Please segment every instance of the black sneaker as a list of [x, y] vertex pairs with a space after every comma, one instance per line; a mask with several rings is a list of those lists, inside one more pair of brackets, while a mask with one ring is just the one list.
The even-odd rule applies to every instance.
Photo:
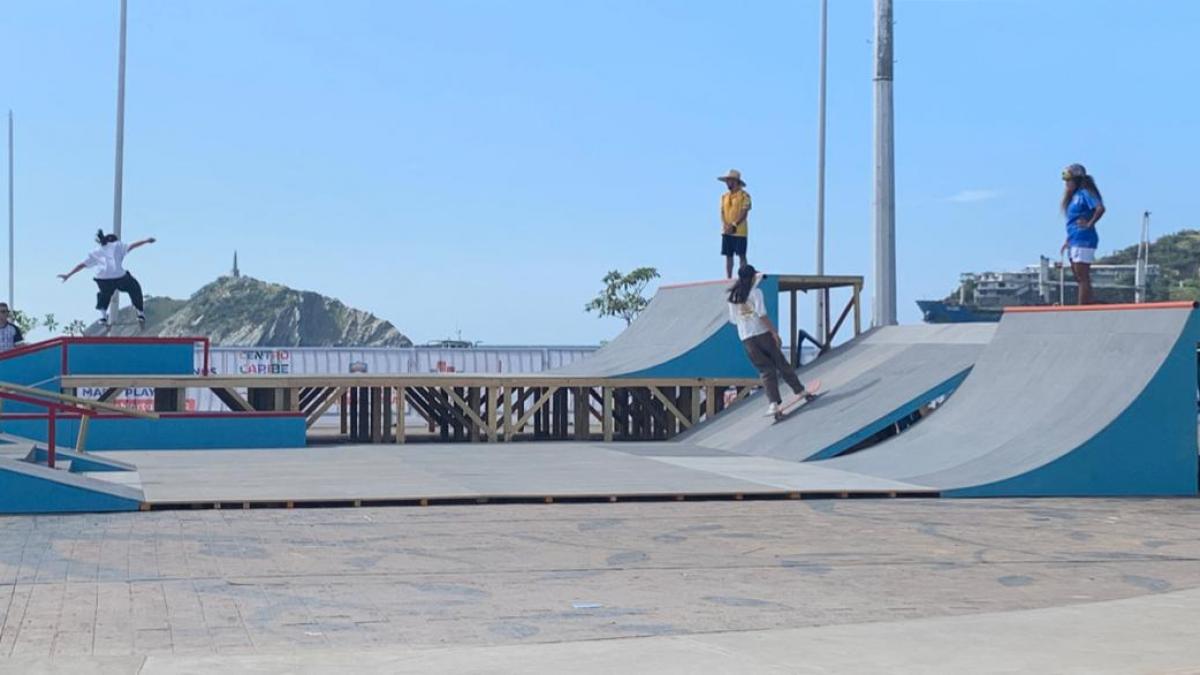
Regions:
[[107, 318], [106, 317], [102, 317], [98, 320], [98, 324], [103, 327], [107, 327], [109, 323]]
[[140, 315], [137, 317], [137, 321], [139, 325], [144, 327], [145, 323], [146, 320], [144, 315]]

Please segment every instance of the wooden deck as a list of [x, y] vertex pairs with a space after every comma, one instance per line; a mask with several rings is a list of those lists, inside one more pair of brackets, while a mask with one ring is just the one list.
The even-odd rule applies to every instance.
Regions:
[[354, 442], [404, 443], [414, 435], [404, 413], [410, 410], [422, 419], [421, 436], [433, 435], [443, 441], [511, 441], [519, 439], [571, 440], [664, 440], [722, 412], [729, 404], [749, 394], [758, 381], [746, 378], [596, 378], [538, 375], [420, 374], [404, 375], [352, 374], [334, 375], [203, 376], [113, 375], [64, 376], [61, 385], [66, 394], [85, 387], [106, 389], [105, 399], [112, 399], [125, 388], [153, 388], [156, 411], [181, 411], [187, 388], [210, 389], [232, 412], [257, 411], [290, 411], [304, 414], [310, 427], [335, 406], [339, 408], [341, 433]]

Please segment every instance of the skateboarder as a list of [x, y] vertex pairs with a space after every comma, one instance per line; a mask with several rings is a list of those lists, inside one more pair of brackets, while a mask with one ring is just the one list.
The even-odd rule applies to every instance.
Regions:
[[137, 320], [140, 326], [144, 326], [145, 321], [143, 295], [139, 282], [123, 266], [123, 261], [127, 253], [147, 244], [155, 243], [155, 239], [151, 237], [127, 245], [119, 240], [115, 234], [107, 234], [98, 229], [96, 239], [100, 246], [68, 273], [57, 275], [64, 283], [76, 273], [86, 268], [93, 267], [97, 268], [94, 279], [98, 287], [96, 308], [101, 314], [99, 322], [103, 328], [107, 328], [109, 323], [109, 307], [114, 293], [121, 292], [128, 294], [137, 314]]
[[726, 279], [733, 278], [733, 256], [737, 255], [739, 259], [739, 267], [747, 266], [748, 214], [752, 207], [750, 195], [744, 190], [746, 183], [742, 180], [740, 172], [732, 168], [726, 175], [717, 178], [726, 184], [728, 191], [721, 196], [720, 205], [720, 213], [722, 225], [722, 242], [721, 253], [726, 259]]
[[738, 272], [738, 279], [728, 293], [730, 322], [736, 325], [740, 339], [751, 362], [758, 371], [770, 402], [767, 415], [774, 416], [779, 414], [782, 402], [778, 381], [781, 376], [790, 387], [797, 398], [801, 397], [810, 400], [816, 396], [806, 391], [781, 349], [781, 337], [767, 313], [762, 290], [756, 287], [757, 271], [752, 265], [743, 265]]
[[1102, 198], [1093, 178], [1081, 164], [1071, 164], [1063, 170], [1064, 191], [1061, 206], [1066, 218], [1067, 237], [1061, 250], [1068, 254], [1073, 273], [1078, 283], [1078, 304], [1083, 305], [1092, 303], [1092, 287], [1090, 277], [1090, 266], [1094, 261], [1099, 239], [1095, 226], [1106, 211]]

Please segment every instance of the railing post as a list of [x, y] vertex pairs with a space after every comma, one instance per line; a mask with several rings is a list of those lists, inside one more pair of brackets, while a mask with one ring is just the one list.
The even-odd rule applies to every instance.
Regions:
[[56, 460], [56, 434], [57, 410], [53, 407], [48, 407], [48, 417], [49, 425], [47, 437], [48, 467], [52, 469], [55, 468]]

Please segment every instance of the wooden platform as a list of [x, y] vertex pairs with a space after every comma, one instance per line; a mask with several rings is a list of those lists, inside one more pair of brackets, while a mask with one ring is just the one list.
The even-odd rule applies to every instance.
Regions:
[[354, 442], [405, 443], [412, 434], [403, 413], [412, 410], [424, 421], [424, 435], [431, 434], [443, 441], [511, 441], [519, 439], [572, 440], [665, 440], [721, 412], [732, 402], [748, 395], [758, 380], [745, 378], [593, 378], [520, 375], [418, 374], [412, 375], [354, 375], [264, 376], [206, 376], [108, 375], [64, 376], [61, 383], [66, 394], [85, 387], [106, 389], [105, 399], [112, 399], [125, 388], [154, 388], [156, 411], [180, 411], [189, 388], [210, 389], [232, 411], [291, 411], [304, 413], [310, 428], [333, 407], [338, 405], [342, 433]]

